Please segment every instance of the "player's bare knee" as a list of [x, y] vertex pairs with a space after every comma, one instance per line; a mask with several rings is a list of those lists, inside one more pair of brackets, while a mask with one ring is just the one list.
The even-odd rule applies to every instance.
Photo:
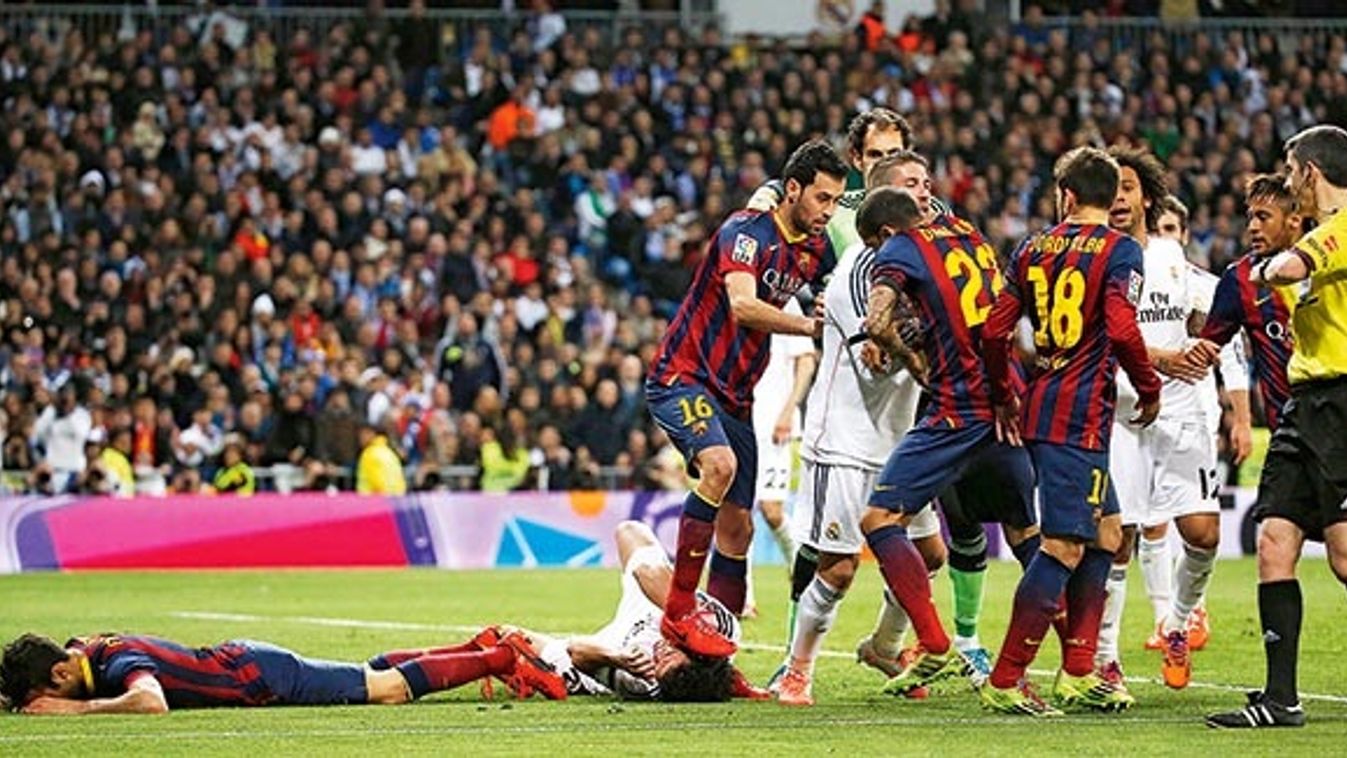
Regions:
[[1046, 536], [1042, 544], [1042, 551], [1056, 559], [1068, 568], [1073, 569], [1079, 564], [1084, 554], [1085, 547], [1084, 543], [1078, 540], [1059, 537]]
[[1098, 544], [1101, 549], [1114, 551], [1114, 563], [1121, 564], [1129, 563], [1134, 550], [1137, 527], [1133, 525], [1121, 525], [1117, 532], [1116, 541], [1110, 547], [1104, 533], [1105, 523], [1101, 522], [1101, 529]]
[[1294, 578], [1299, 555], [1299, 545], [1297, 540], [1277, 528], [1265, 528], [1260, 532], [1257, 546], [1259, 577], [1262, 582], [1278, 581]]
[[1168, 530], [1168, 523], [1164, 523], [1154, 526], [1143, 526], [1140, 530], [1144, 539], [1154, 541], [1164, 538]]
[[381, 705], [396, 705], [409, 702], [411, 698], [409, 686], [402, 674], [395, 669], [376, 671], [372, 669], [365, 668], [365, 676], [367, 703]]
[[896, 525], [904, 526], [907, 522], [906, 514], [899, 512], [895, 512], [876, 506], [869, 506], [862, 517], [861, 522], [861, 529], [865, 535], [887, 526]]
[[1116, 517], [1106, 517], [1097, 525], [1096, 536], [1093, 545], [1097, 548], [1114, 554], [1114, 562], [1119, 562], [1119, 554], [1130, 556], [1131, 552], [1130, 544], [1124, 548], [1126, 528], [1122, 526], [1120, 519]]
[[729, 490], [737, 471], [737, 459], [729, 447], [719, 446], [706, 449], [697, 455], [697, 466], [701, 473], [701, 482], [698, 490], [705, 496], [711, 497], [717, 502], [721, 501]]
[[1039, 526], [1035, 524], [1024, 528], [1007, 525], [1002, 526], [1003, 535], [1008, 545], [1013, 547], [1021, 544], [1040, 533]]
[[765, 500], [760, 502], [759, 507], [764, 519], [768, 525], [774, 528], [778, 528], [783, 522], [784, 518], [783, 503], [780, 501]]
[[915, 544], [925, 563], [928, 572], [935, 572], [944, 566], [948, 558], [948, 550], [943, 538], [939, 533], [916, 541]]
[[859, 562], [857, 556], [825, 555], [820, 562], [816, 574], [839, 592], [846, 592], [853, 582]]

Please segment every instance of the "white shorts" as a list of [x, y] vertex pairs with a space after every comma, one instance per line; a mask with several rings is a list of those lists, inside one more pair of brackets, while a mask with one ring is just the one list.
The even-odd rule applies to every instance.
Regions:
[[1186, 515], [1219, 512], [1219, 484], [1215, 441], [1204, 418], [1160, 419], [1149, 427], [1140, 429], [1125, 423], [1114, 423], [1110, 452], [1110, 474], [1118, 498], [1123, 524], [1147, 527], [1159, 526]]
[[[860, 523], [879, 472], [850, 466], [820, 464], [804, 459], [792, 517], [791, 532], [797, 542], [811, 546], [822, 552], [844, 555], [860, 554], [865, 543]], [[941, 533], [940, 519], [931, 506], [927, 505], [912, 518], [907, 528], [908, 537], [914, 541]]]
[[770, 438], [759, 438], [758, 443], [758, 465], [756, 475], [756, 491], [755, 496], [757, 502], [767, 501], [784, 502], [789, 494], [792, 463], [791, 444], [775, 445]]

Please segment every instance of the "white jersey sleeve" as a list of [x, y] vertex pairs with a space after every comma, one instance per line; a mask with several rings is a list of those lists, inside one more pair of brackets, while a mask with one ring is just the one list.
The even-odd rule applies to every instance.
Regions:
[[822, 356], [816, 378], [808, 397], [802, 456], [817, 463], [852, 466], [878, 471], [900, 438], [913, 424], [920, 388], [905, 370], [888, 375], [874, 375], [860, 362], [859, 352], [875, 252], [859, 244], [845, 251], [824, 293], [826, 314]]

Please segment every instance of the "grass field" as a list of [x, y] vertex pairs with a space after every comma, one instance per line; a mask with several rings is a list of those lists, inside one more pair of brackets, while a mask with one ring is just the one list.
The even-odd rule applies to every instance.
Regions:
[[[1134, 570], [1123, 653], [1140, 706], [1122, 716], [1075, 715], [1048, 723], [989, 716], [965, 687], [952, 684], [925, 702], [899, 701], [878, 694], [879, 675], [855, 665], [847, 651], [868, 630], [878, 603], [878, 574], [869, 566], [842, 612], [818, 671], [815, 709], [787, 710], [773, 703], [673, 706], [578, 699], [564, 702], [483, 703], [474, 686], [402, 707], [349, 707], [177, 712], [165, 717], [47, 718], [0, 716], [0, 755], [113, 754], [194, 755], [620, 754], [887, 754], [932, 751], [941, 755], [1076, 754], [1339, 754], [1347, 734], [1347, 633], [1343, 591], [1320, 560], [1302, 566], [1307, 616], [1302, 643], [1300, 680], [1311, 722], [1306, 729], [1254, 733], [1209, 731], [1200, 722], [1205, 711], [1240, 705], [1243, 689], [1261, 685], [1263, 666], [1254, 599], [1254, 563], [1247, 560], [1220, 563], [1209, 602], [1214, 624], [1214, 643], [1197, 657], [1194, 686], [1177, 694], [1157, 685], [1158, 655], [1141, 650], [1151, 612]], [[603, 625], [616, 603], [619, 585], [614, 570], [516, 572], [388, 571], [32, 574], [0, 577], [0, 638], [33, 629], [56, 637], [110, 630], [153, 633], [200, 645], [238, 637], [264, 639], [316, 656], [357, 661], [384, 649], [459, 640], [486, 622], [512, 622], [551, 632], [586, 632]], [[748, 622], [740, 664], [757, 682], [766, 678], [779, 662], [786, 585], [782, 570], [768, 567], [757, 572], [762, 618]], [[1017, 570], [997, 564], [990, 575], [983, 635], [991, 647], [1001, 640]], [[1037, 678], [1043, 683], [1055, 666], [1055, 645], [1045, 644]], [[947, 616], [948, 580], [941, 576], [936, 589]]]

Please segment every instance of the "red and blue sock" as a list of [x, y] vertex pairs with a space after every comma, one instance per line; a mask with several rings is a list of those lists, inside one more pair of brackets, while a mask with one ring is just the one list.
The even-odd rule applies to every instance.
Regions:
[[1069, 579], [1066, 589], [1066, 630], [1062, 638], [1063, 650], [1063, 669], [1071, 676], [1082, 676], [1090, 673], [1093, 669], [1104, 608], [1107, 599], [1106, 582], [1112, 563], [1112, 552], [1088, 547], [1081, 561]]
[[1071, 569], [1047, 553], [1039, 552], [1031, 561], [1022, 578], [1016, 591], [1010, 625], [990, 678], [992, 686], [1003, 689], [1016, 686], [1035, 657], [1054, 616], [1058, 611], [1060, 600], [1072, 573]]
[[413, 649], [388, 651], [372, 657], [366, 661], [366, 666], [377, 671], [386, 670], [416, 658], [433, 655], [443, 655], [477, 651], [482, 649], [473, 642], [468, 642], [450, 646], [431, 648]]
[[678, 540], [674, 558], [674, 569], [672, 582], [666, 599], [665, 612], [671, 619], [680, 619], [692, 613], [696, 606], [695, 594], [713, 538], [717, 507], [693, 490], [686, 498], [679, 524]]
[[707, 587], [708, 594], [717, 600], [736, 616], [742, 614], [745, 604], [747, 588], [747, 556], [729, 556], [717, 549], [711, 554]]
[[1034, 555], [1038, 553], [1041, 547], [1042, 542], [1042, 538], [1040, 534], [1035, 534], [1016, 545], [1011, 547], [1012, 553], [1023, 569], [1027, 570], [1028, 566]]
[[940, 620], [933, 601], [927, 567], [920, 553], [908, 537], [904, 526], [890, 525], [875, 530], [866, 535], [867, 543], [878, 561], [881, 572], [890, 591], [908, 616], [923, 648], [930, 653], [941, 654], [949, 651], [950, 641]]
[[424, 656], [405, 661], [395, 667], [406, 680], [412, 699], [420, 698], [428, 693], [451, 689], [488, 676], [504, 676], [514, 672], [517, 654], [509, 648], [497, 647], [488, 650]]

